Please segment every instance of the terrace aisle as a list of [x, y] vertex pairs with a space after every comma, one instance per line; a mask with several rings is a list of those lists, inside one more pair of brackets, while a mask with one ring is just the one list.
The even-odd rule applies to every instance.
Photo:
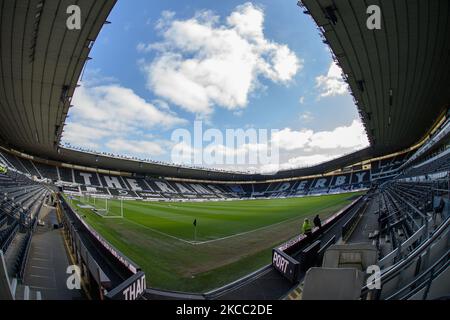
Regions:
[[29, 286], [32, 291], [40, 291], [42, 295], [42, 300], [70, 300], [85, 299], [81, 290], [69, 290], [66, 285], [66, 281], [68, 276], [66, 273], [67, 267], [71, 264], [67, 256], [61, 231], [53, 229], [53, 225], [58, 223], [55, 208], [43, 206], [40, 213], [41, 219], [45, 222], [45, 226], [38, 226], [32, 238], [28, 261], [25, 272], [23, 284]]

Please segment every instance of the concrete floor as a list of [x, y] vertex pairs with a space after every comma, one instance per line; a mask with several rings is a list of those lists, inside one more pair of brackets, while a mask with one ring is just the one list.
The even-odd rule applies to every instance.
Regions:
[[41, 292], [42, 300], [64, 300], [85, 299], [82, 290], [69, 290], [66, 283], [69, 276], [66, 272], [67, 268], [70, 264], [65, 248], [62, 231], [53, 229], [53, 225], [58, 223], [55, 208], [43, 206], [41, 212], [40, 218], [45, 222], [45, 226], [38, 226], [32, 238], [28, 261], [23, 282], [23, 285], [29, 286], [32, 291], [37, 291]]

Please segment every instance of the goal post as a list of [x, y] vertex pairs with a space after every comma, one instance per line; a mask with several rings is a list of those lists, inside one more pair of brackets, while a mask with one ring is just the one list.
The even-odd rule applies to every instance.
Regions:
[[99, 216], [103, 218], [124, 218], [124, 199], [120, 198], [116, 199], [99, 195], [92, 194], [88, 194], [84, 193], [77, 199], [81, 204], [91, 208], [91, 210]]
[[[106, 198], [100, 201], [104, 201], [104, 203], [102, 207], [106, 214], [102, 217], [107, 218], [123, 218], [124, 216], [124, 200], [121, 198], [116, 199], [112, 198]], [[99, 210], [101, 207], [97, 205], [98, 206], [96, 206]], [[98, 202], [100, 200], [98, 198], [97, 200]]]
[[94, 207], [98, 210], [105, 211], [105, 213], [108, 212], [108, 198], [98, 197], [94, 197]]

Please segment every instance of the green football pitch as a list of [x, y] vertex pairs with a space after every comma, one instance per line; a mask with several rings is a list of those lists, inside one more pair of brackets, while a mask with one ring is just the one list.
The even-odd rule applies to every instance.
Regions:
[[156, 288], [180, 291], [203, 292], [226, 284], [270, 263], [272, 248], [300, 233], [301, 226], [305, 217], [313, 218], [317, 213], [324, 219], [347, 205], [362, 193], [347, 193], [345, 194], [299, 198], [210, 202], [155, 202], [108, 200], [81, 198], [71, 198], [70, 203], [94, 229], [126, 256], [135, 262], [146, 272], [148, 285]]

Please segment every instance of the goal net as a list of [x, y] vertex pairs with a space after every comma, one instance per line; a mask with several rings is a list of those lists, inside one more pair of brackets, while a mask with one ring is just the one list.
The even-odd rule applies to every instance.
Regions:
[[82, 206], [77, 205], [85, 209], [90, 209], [96, 214], [104, 218], [123, 218], [123, 200], [119, 199], [112, 199], [104, 197], [101, 197], [93, 195], [84, 194], [78, 199]]

